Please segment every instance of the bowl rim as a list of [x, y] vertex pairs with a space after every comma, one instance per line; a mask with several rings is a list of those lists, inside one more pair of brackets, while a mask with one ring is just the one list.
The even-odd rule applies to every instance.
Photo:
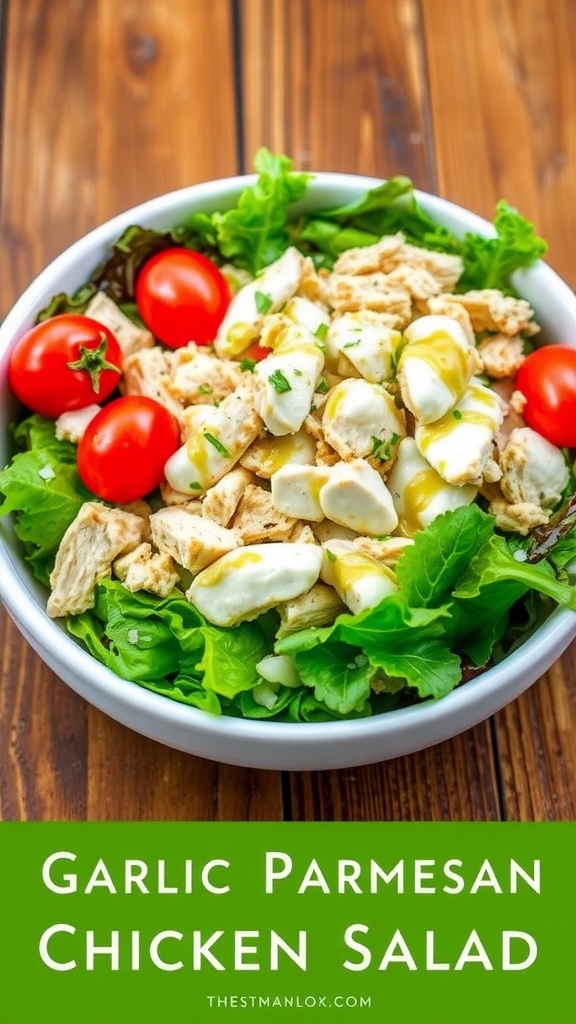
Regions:
[[[382, 740], [421, 718], [423, 727], [459, 712], [468, 713], [488, 707], [483, 718], [515, 697], [537, 677], [541, 663], [548, 667], [540, 652], [541, 644], [559, 653], [576, 634], [576, 613], [558, 607], [509, 657], [440, 699], [364, 718], [319, 722], [279, 722], [269, 719], [251, 719], [214, 715], [168, 698], [122, 678], [102, 664], [49, 617], [26, 582], [17, 561], [5, 543], [4, 526], [0, 532], [0, 598], [33, 648], [59, 674], [64, 666], [70, 671], [62, 673], [69, 685], [89, 701], [98, 705], [89, 692], [94, 687], [106, 700], [122, 705], [125, 710], [151, 716], [167, 725], [189, 726], [191, 731], [222, 739], [229, 735], [250, 743], [271, 736], [274, 742], [296, 741], [309, 747], [377, 736]], [[255, 174], [246, 174], [216, 179], [187, 186], [153, 197], [104, 221], [66, 247], [36, 275], [10, 309], [0, 328], [0, 363], [17, 339], [20, 323], [37, 310], [39, 299], [46, 285], [72, 267], [82, 253], [112, 243], [128, 225], [152, 218], [158, 220], [180, 204], [207, 201], [216, 208], [220, 197], [233, 196], [257, 179]], [[319, 191], [355, 189], [358, 193], [381, 184], [384, 179], [329, 171], [313, 171], [304, 205]], [[415, 188], [415, 194], [424, 206], [456, 218], [464, 231], [473, 230], [489, 235], [494, 233], [493, 225], [479, 215], [439, 196]], [[513, 280], [520, 291], [526, 278], [536, 272], [553, 286], [561, 303], [568, 305], [576, 319], [576, 297], [569, 286], [541, 259], [531, 270], [517, 272]], [[506, 693], [509, 658], [514, 658], [515, 678], [524, 673], [529, 682], [519, 685], [511, 695]]]

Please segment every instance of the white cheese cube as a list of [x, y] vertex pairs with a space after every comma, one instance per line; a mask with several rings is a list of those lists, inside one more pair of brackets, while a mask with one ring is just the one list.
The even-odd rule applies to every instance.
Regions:
[[461, 506], [471, 504], [477, 493], [477, 487], [469, 484], [458, 487], [448, 484], [430, 465], [419, 452], [415, 441], [411, 438], [406, 438], [400, 443], [397, 459], [387, 479], [387, 485], [391, 493], [399, 519], [399, 531], [406, 537], [411, 537], [419, 530], [426, 528], [438, 515]]
[[321, 572], [321, 578], [335, 589], [341, 599], [354, 614], [372, 607], [398, 590], [395, 574], [390, 567], [353, 548], [349, 541], [335, 541], [324, 543], [324, 553]]
[[225, 555], [202, 572], [195, 578], [186, 595], [188, 599], [210, 622], [220, 626], [231, 626], [253, 618], [283, 601], [292, 599], [308, 591], [318, 579], [322, 560], [322, 550], [315, 545], [303, 543], [270, 543], [246, 546], [242, 550]]
[[392, 396], [379, 385], [359, 379], [347, 379], [333, 387], [328, 394], [323, 410], [322, 423], [325, 439], [343, 459], [368, 457], [372, 455], [384, 461], [394, 456], [394, 447], [398, 440], [406, 434], [405, 412], [397, 407]]
[[430, 424], [416, 426], [415, 441], [421, 454], [444, 480], [457, 486], [467, 483], [479, 482], [485, 467], [492, 455], [494, 439], [501, 425], [504, 415], [504, 404], [496, 392], [473, 379], [462, 399], [440, 419]]
[[398, 518], [390, 492], [379, 474], [365, 460], [357, 459], [352, 461], [339, 463], [331, 467], [328, 482], [319, 490], [319, 502], [325, 516], [333, 521], [360, 533], [372, 536], [386, 535], [392, 532], [398, 524]]
[[403, 401], [420, 423], [425, 424], [439, 419], [461, 399], [473, 375], [481, 365], [476, 351], [469, 341], [463, 329], [457, 321], [443, 315], [427, 315], [419, 318], [409, 325], [404, 334], [406, 344], [399, 358], [398, 374]]
[[328, 480], [331, 471], [329, 467], [312, 466], [286, 465], [271, 476], [271, 492], [274, 505], [280, 512], [298, 519], [320, 522], [325, 516], [319, 500], [319, 491]]

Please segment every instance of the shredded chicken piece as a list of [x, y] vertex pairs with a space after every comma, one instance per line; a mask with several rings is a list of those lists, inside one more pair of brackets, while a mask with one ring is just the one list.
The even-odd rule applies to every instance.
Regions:
[[230, 360], [223, 360], [192, 343], [165, 356], [169, 371], [162, 379], [161, 384], [171, 396], [184, 406], [203, 404], [213, 404], [221, 401], [236, 389], [243, 377], [239, 364]]
[[201, 507], [203, 515], [220, 525], [226, 527], [230, 522], [246, 489], [255, 479], [253, 473], [240, 466], [232, 470], [206, 492]]
[[151, 516], [150, 521], [153, 542], [158, 550], [172, 556], [175, 562], [195, 574], [223, 555], [242, 545], [242, 540], [236, 531], [222, 527], [201, 515], [192, 514], [185, 509], [178, 506], [160, 509]]
[[85, 311], [85, 315], [99, 322], [113, 333], [119, 344], [124, 358], [143, 348], [151, 348], [154, 343], [154, 338], [151, 332], [146, 328], [141, 328], [130, 320], [113, 300], [102, 291], [98, 291], [89, 302]]
[[125, 394], [143, 395], [154, 399], [164, 405], [173, 413], [177, 414], [182, 411], [182, 404], [175, 399], [167, 389], [165, 383], [168, 373], [167, 353], [159, 347], [141, 349], [126, 357], [123, 364], [123, 378], [121, 384], [121, 389]]
[[233, 529], [242, 539], [245, 544], [251, 544], [269, 541], [288, 541], [294, 528], [298, 521], [292, 517], [279, 512], [275, 507], [270, 492], [256, 485], [248, 485], [245, 489], [232, 521]]
[[500, 333], [485, 338], [480, 344], [478, 348], [482, 363], [482, 368], [487, 375], [495, 379], [501, 379], [514, 376], [524, 361], [523, 340], [520, 335], [511, 336]]
[[528, 301], [505, 295], [497, 289], [470, 290], [459, 295], [445, 295], [444, 300], [448, 302], [453, 301], [468, 311], [474, 331], [485, 331], [500, 332], [511, 337], [523, 332], [527, 336], [532, 336], [541, 329], [533, 319], [534, 313]]
[[98, 581], [111, 576], [112, 563], [118, 556], [135, 548], [142, 540], [142, 518], [115, 508], [110, 508], [97, 502], [86, 502], [81, 507], [76, 517], [66, 531], [57, 552], [54, 569], [50, 577], [51, 592], [47, 605], [48, 616], [55, 617], [78, 614], [93, 606], [94, 600], [94, 589]]
[[178, 583], [180, 578], [174, 560], [167, 553], [153, 552], [152, 546], [148, 543], [142, 543], [132, 551], [116, 559], [113, 564], [114, 575], [132, 592], [143, 590], [163, 598], [167, 597]]

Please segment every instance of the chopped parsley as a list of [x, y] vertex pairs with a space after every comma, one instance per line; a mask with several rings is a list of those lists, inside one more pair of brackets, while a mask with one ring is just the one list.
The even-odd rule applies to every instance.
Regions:
[[230, 453], [227, 448], [223, 445], [221, 441], [211, 433], [207, 431], [203, 431], [203, 435], [208, 442], [225, 458], [230, 458]]
[[201, 384], [198, 389], [199, 393], [204, 395], [208, 395], [213, 394], [213, 388], [208, 385], [202, 384]]
[[347, 349], [349, 348], [358, 346], [360, 343], [360, 339], [356, 339], [358, 340], [348, 342], [343, 345], [343, 349]]
[[253, 372], [256, 365], [256, 360], [248, 358], [244, 358], [240, 360], [240, 368], [242, 372]]
[[269, 311], [273, 304], [272, 298], [267, 294], [261, 291], [256, 291], [254, 296], [255, 300], [256, 309], [259, 314], [265, 314]]
[[199, 490], [199, 491], [203, 490], [203, 488], [201, 484], [197, 481], [193, 481], [189, 484], [189, 488], [192, 490]]
[[321, 341], [325, 341], [328, 331], [328, 324], [324, 323], [320, 323], [314, 332], [314, 335]]
[[278, 394], [286, 393], [292, 390], [292, 387], [284, 374], [281, 370], [277, 369], [269, 376], [268, 380]]
[[376, 436], [371, 436], [372, 446], [371, 456], [382, 462], [386, 461], [392, 457], [392, 450], [398, 441], [399, 439], [399, 434], [393, 433], [385, 447], [383, 447], [385, 441], [381, 438]]
[[329, 561], [333, 563], [336, 562], [337, 558], [335, 554], [329, 549], [325, 548], [326, 555]]
[[457, 420], [461, 420], [462, 418], [462, 414], [460, 410], [454, 409], [453, 412], [453, 417]]
[[329, 386], [325, 378], [321, 378], [318, 382], [316, 387], [316, 391], [321, 394], [325, 394], [329, 391]]

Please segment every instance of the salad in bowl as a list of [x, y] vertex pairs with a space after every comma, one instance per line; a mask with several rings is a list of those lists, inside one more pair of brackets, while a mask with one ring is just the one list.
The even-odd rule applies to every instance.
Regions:
[[[550, 662], [575, 632], [576, 593], [569, 571], [576, 554], [574, 462], [576, 443], [576, 351], [551, 334], [557, 323], [531, 295], [530, 275], [550, 275], [567, 323], [576, 319], [569, 290], [539, 261], [546, 248], [530, 223], [504, 201], [498, 204], [492, 233], [475, 217], [417, 192], [406, 177], [377, 182], [345, 176], [295, 173], [288, 158], [261, 150], [256, 158], [257, 176], [183, 190], [110, 221], [97, 245], [85, 246], [73, 274], [45, 276], [6, 346], [6, 375], [13, 398], [11, 457], [0, 474], [1, 515], [8, 515], [53, 629], [86, 665], [96, 658], [106, 670], [107, 703], [129, 683], [131, 707], [145, 689], [161, 715], [189, 714], [191, 724], [221, 721], [225, 730], [277, 728], [277, 738], [295, 728], [379, 730], [378, 722], [412, 721], [469, 689], [476, 693], [559, 615], [561, 633]], [[388, 756], [376, 744], [365, 760]]]

